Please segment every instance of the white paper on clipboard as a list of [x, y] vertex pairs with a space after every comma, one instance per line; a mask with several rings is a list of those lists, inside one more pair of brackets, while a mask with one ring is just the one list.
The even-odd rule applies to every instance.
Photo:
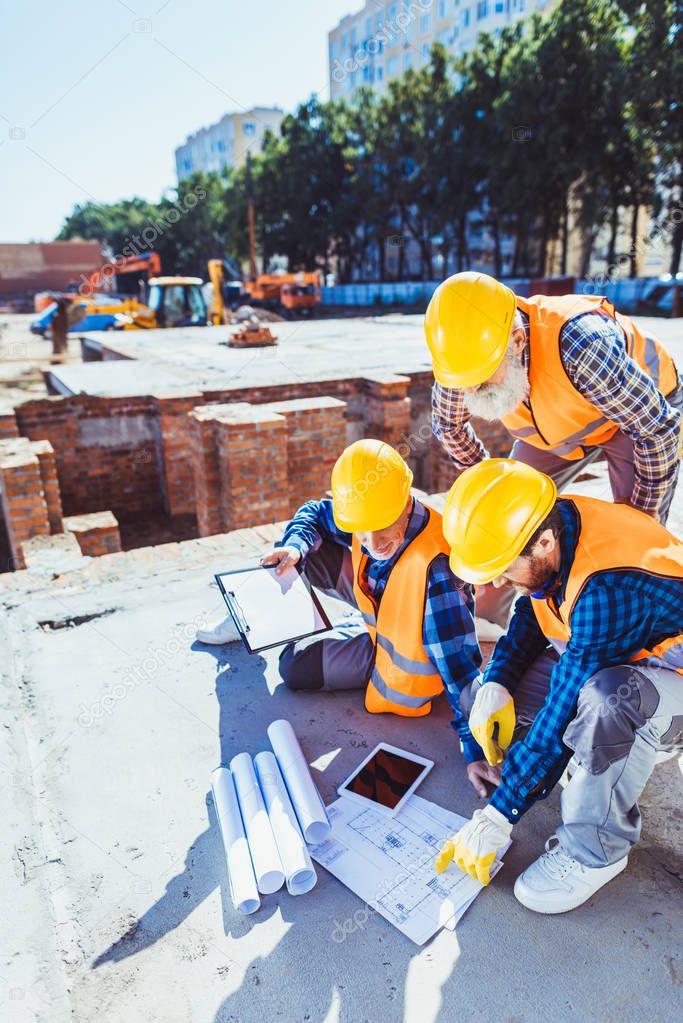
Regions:
[[293, 566], [276, 575], [274, 569], [257, 566], [252, 568], [217, 574], [216, 578], [229, 610], [248, 648], [252, 652], [287, 643], [331, 628], [331, 624], [317, 598], [311, 591], [303, 578]]

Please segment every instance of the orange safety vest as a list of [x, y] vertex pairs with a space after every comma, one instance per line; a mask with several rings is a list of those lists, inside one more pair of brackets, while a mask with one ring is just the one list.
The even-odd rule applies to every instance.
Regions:
[[568, 460], [577, 460], [584, 456], [583, 446], [602, 445], [617, 432], [618, 426], [607, 419], [575, 387], [569, 378], [564, 367], [560, 345], [560, 334], [566, 323], [579, 316], [591, 312], [599, 312], [616, 322], [622, 328], [628, 354], [653, 380], [664, 397], [678, 386], [677, 370], [671, 356], [658, 341], [644, 336], [629, 318], [619, 313], [606, 298], [574, 295], [551, 297], [540, 295], [527, 299], [516, 297], [517, 307], [529, 316], [529, 399], [501, 419], [512, 436], [541, 449], [548, 450]]
[[[644, 648], [630, 656], [630, 663], [645, 661], [683, 673], [683, 542], [674, 537], [664, 526], [651, 517], [626, 505], [617, 505], [587, 497], [576, 496], [559, 500], [569, 501], [576, 507], [579, 517], [579, 533], [574, 559], [569, 574], [562, 603], [558, 607], [553, 599], [530, 598], [540, 629], [561, 654], [571, 637], [571, 614], [586, 584], [597, 572], [622, 570], [642, 573], [665, 579], [678, 579], [681, 583], [681, 628], [668, 636], [657, 636], [657, 643], [650, 648]], [[615, 591], [614, 599], [618, 602], [619, 594]]]
[[365, 692], [365, 708], [372, 713], [391, 712], [402, 716], [419, 717], [430, 713], [432, 700], [443, 690], [442, 679], [429, 659], [423, 645], [423, 620], [430, 566], [437, 556], [449, 553], [449, 547], [443, 536], [441, 514], [428, 508], [429, 517], [422, 530], [404, 549], [390, 573], [379, 606], [367, 589], [365, 571], [368, 559], [354, 534], [352, 544], [355, 598], [375, 647], [375, 664]]

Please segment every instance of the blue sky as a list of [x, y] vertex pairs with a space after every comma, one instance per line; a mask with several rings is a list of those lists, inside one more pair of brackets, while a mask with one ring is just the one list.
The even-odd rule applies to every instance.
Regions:
[[93, 199], [104, 202], [137, 195], [154, 200], [175, 183], [173, 149], [192, 131], [219, 118], [224, 112], [259, 105], [278, 105], [289, 111], [313, 91], [327, 99], [327, 32], [344, 14], [362, 7], [362, 0], [324, 0], [295, 4], [266, 0], [193, 4], [183, 0], [68, 0], [60, 4], [44, 1], [21, 4], [0, 0], [0, 29], [4, 46], [0, 75], [0, 241], [52, 240], [74, 203]]

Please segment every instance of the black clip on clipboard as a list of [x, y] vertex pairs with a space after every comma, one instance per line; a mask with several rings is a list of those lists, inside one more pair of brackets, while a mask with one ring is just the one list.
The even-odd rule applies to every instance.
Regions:
[[[284, 589], [272, 570], [265, 566], [252, 566], [245, 568], [216, 574], [215, 579], [231, 616], [245, 647], [250, 654], [279, 646], [331, 630], [332, 626], [324, 609], [308, 581], [298, 568], [291, 569], [297, 574], [295, 583]], [[294, 616], [294, 625], [299, 620], [301, 627], [287, 630], [283, 624], [287, 618], [282, 605], [278, 616], [277, 600], [286, 597], [291, 590], [290, 605], [295, 599], [298, 616]], [[284, 626], [281, 636], [270, 624], [265, 629], [262, 620], [255, 625], [250, 616], [262, 617], [265, 609], [267, 617]], [[270, 630], [275, 635], [265, 635]]]

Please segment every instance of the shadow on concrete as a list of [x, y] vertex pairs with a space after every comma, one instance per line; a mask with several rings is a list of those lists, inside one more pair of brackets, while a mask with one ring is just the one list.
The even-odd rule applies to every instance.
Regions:
[[[168, 882], [164, 893], [129, 929], [126, 933], [92, 962], [93, 969], [106, 963], [121, 961], [148, 948], [176, 928], [219, 886], [221, 894], [225, 934], [240, 935], [244, 929], [234, 924], [241, 922], [230, 900], [227, 870], [218, 821], [215, 812], [211, 793], [207, 792], [205, 798], [210, 826], [196, 838], [187, 851], [182, 870]], [[220, 764], [227, 765], [234, 754], [241, 750], [235, 744], [238, 726], [235, 710], [243, 709], [235, 704], [236, 686], [244, 675], [248, 676], [252, 687], [269, 698], [264, 672], [266, 661], [260, 656], [250, 656], [240, 643], [218, 646], [211, 646], [194, 641], [191, 651], [208, 653], [215, 659], [217, 668], [215, 689], [219, 710]]]

